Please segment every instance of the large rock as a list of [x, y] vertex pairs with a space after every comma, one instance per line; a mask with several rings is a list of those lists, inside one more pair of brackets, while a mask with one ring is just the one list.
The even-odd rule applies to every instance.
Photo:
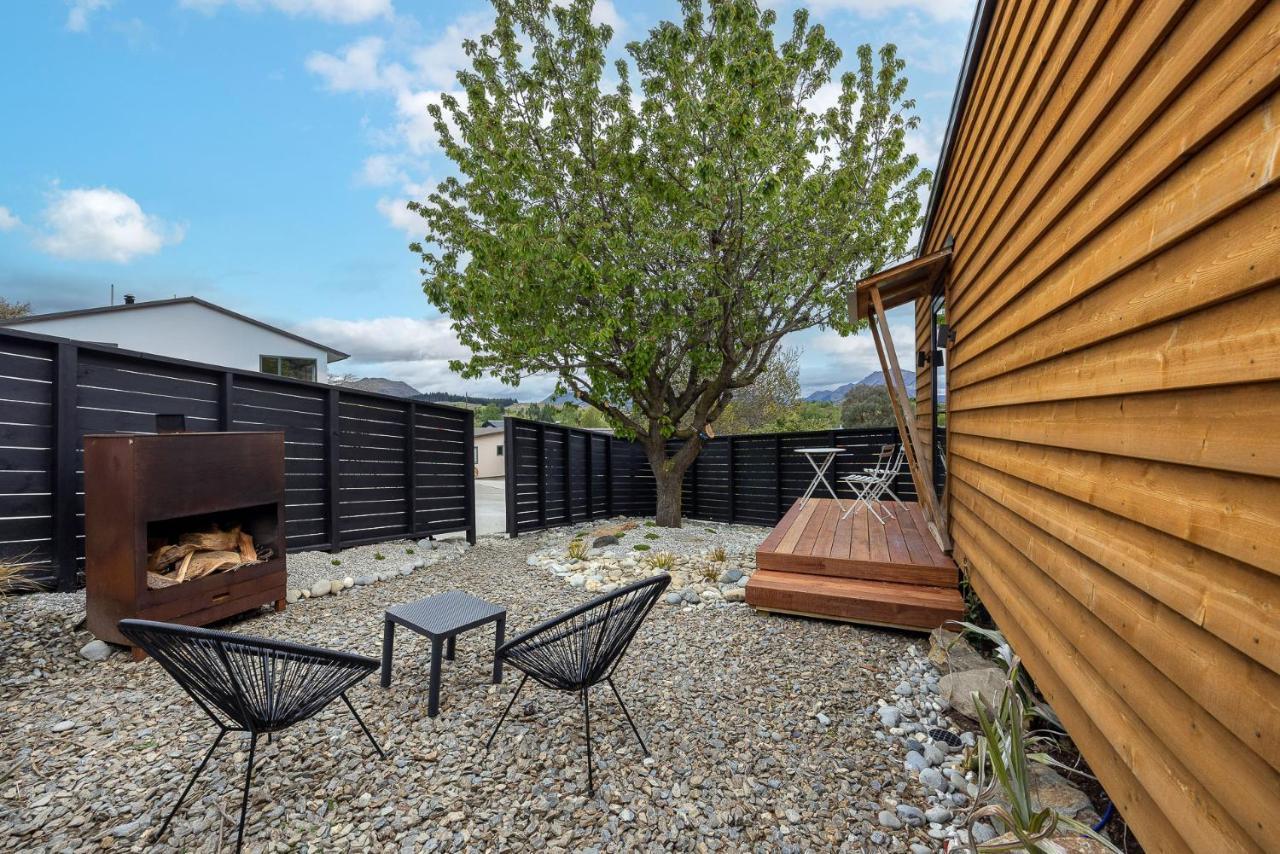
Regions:
[[83, 658], [89, 661], [98, 662], [105, 660], [110, 657], [113, 651], [112, 647], [103, 641], [99, 640], [93, 640], [81, 647], [78, 654]]
[[619, 544], [619, 540], [617, 536], [611, 535], [603, 535], [595, 538], [592, 543], [592, 548], [603, 548], [607, 546]]
[[[1041, 808], [1050, 808], [1061, 815], [1089, 824], [1097, 823], [1098, 818], [1087, 795], [1054, 769], [1042, 763], [1033, 761], [1029, 765], [1031, 788]], [[1002, 794], [998, 792], [995, 801], [1008, 806]]]
[[928, 656], [930, 660], [942, 673], [949, 673], [988, 668], [992, 666], [991, 662], [981, 656], [962, 635], [939, 628], [930, 632], [930, 650]]
[[1002, 670], [993, 667], [949, 673], [939, 680], [939, 693], [957, 712], [977, 721], [977, 714], [973, 696], [976, 692], [989, 714], [993, 714], [1006, 683], [1006, 675]]
[[329, 594], [331, 589], [331, 582], [326, 579], [321, 579], [313, 584], [310, 590], [311, 597], [322, 597]]

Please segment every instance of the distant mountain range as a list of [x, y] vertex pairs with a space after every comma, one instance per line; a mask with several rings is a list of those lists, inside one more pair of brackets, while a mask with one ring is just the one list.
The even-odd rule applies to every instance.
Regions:
[[504, 407], [517, 403], [515, 398], [482, 397], [444, 392], [432, 392], [422, 393], [409, 384], [401, 381], [378, 377], [368, 378], [331, 378], [331, 384], [345, 388], [424, 401], [476, 405], [495, 404]]
[[565, 392], [559, 395], [549, 395], [540, 402], [543, 404], [549, 404], [559, 406], [567, 404], [573, 404], [579, 406], [584, 406], [583, 402], [581, 401], [570, 392]]
[[[872, 373], [855, 383], [848, 383], [833, 389], [819, 390], [810, 393], [804, 400], [814, 402], [841, 402], [849, 391], [856, 386], [885, 386], [886, 382], [883, 372], [877, 371]], [[914, 397], [916, 392], [916, 376], [914, 372], [908, 371], [903, 371], [903, 379], [909, 396]]]

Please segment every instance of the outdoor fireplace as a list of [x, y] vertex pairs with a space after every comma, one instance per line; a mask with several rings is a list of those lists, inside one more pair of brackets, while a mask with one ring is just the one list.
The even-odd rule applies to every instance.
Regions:
[[181, 433], [153, 435], [122, 434], [85, 436], [85, 569], [88, 627], [99, 639], [124, 645], [128, 642], [115, 627], [120, 619], [135, 617], [201, 626], [268, 603], [283, 611], [285, 592], [284, 473], [283, 432]]

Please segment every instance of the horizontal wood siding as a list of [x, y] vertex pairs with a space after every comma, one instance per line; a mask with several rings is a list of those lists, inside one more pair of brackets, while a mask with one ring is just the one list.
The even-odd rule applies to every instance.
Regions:
[[[1280, 428], [1280, 13], [1280, 3], [1155, 1], [1096, 4], [998, 3], [950, 149], [948, 168], [921, 251], [932, 252], [954, 237], [945, 308], [957, 340], [948, 352], [949, 515], [956, 559], [1053, 704], [1143, 845], [1151, 851], [1271, 851], [1280, 837]], [[927, 305], [917, 303], [917, 347], [928, 348]]]
[[[0, 332], [0, 558], [33, 567], [31, 573], [40, 583], [68, 589], [83, 584], [84, 558], [83, 436], [101, 433], [155, 433], [157, 414], [182, 414], [190, 431], [283, 431], [285, 435], [286, 531], [290, 551], [336, 547], [409, 536], [474, 530], [474, 516], [468, 496], [472, 474], [465, 430], [472, 416], [465, 410], [385, 396], [357, 394], [320, 385], [136, 353], [93, 344], [5, 330]], [[326, 410], [330, 394], [338, 395], [337, 489], [330, 491]], [[59, 371], [66, 370], [67, 389], [59, 388]], [[416, 424], [411, 446], [409, 423]], [[329, 526], [336, 507], [336, 526]]]

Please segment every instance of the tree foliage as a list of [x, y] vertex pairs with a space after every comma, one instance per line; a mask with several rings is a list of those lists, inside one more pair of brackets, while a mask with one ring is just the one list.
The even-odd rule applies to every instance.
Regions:
[[0, 320], [13, 320], [25, 317], [31, 314], [31, 306], [29, 302], [21, 302], [11, 301], [4, 297], [0, 297]]
[[[844, 295], [858, 278], [903, 254], [919, 213], [918, 192], [930, 178], [905, 147], [906, 132], [916, 124], [895, 47], [857, 49], [857, 69], [840, 77], [836, 102], [822, 110], [814, 105], [841, 59], [839, 47], [801, 10], [781, 43], [774, 36], [776, 13], [750, 0], [682, 0], [680, 21], [660, 23], [610, 68], [607, 59], [612, 31], [591, 23], [592, 0], [495, 0], [495, 29], [465, 46], [472, 67], [457, 74], [465, 97], [446, 96], [430, 108], [442, 148], [457, 168], [425, 201], [410, 204], [426, 221], [426, 243], [412, 246], [423, 258], [424, 292], [450, 318], [472, 357], [453, 365], [465, 378], [491, 374], [513, 385], [529, 374], [548, 373], [645, 447], [658, 482], [660, 524], [679, 524], [679, 480], [701, 448], [705, 426], [720, 417], [736, 392], [757, 382], [786, 334], [821, 324], [848, 333]], [[665, 438], [689, 439], [668, 459]]]
[[848, 428], [892, 426], [896, 425], [887, 388], [882, 385], [855, 385], [844, 397], [841, 407], [841, 422], [843, 427]]

